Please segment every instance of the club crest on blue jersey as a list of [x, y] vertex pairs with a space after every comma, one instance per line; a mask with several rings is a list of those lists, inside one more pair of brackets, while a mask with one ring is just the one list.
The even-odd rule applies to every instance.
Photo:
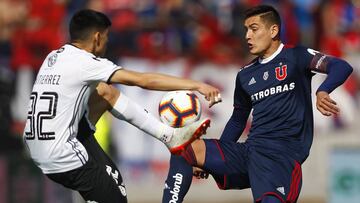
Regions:
[[276, 74], [276, 78], [280, 81], [284, 80], [287, 76], [287, 65], [282, 65], [280, 70], [280, 67], [276, 67], [275, 70]]
[[269, 76], [269, 74], [267, 70], [265, 73], [264, 71], [263, 78], [265, 80], [267, 80]]

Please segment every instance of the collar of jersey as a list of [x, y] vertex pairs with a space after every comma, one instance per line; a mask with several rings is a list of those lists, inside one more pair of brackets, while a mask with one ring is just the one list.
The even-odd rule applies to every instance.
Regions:
[[67, 46], [74, 50], [80, 51], [91, 56], [96, 58], [97, 57], [93, 54], [78, 47], [70, 43], [66, 43], [65, 46]]
[[285, 44], [281, 43], [277, 50], [270, 56], [267, 58], [263, 59], [259, 58], [259, 63], [261, 64], [265, 64], [269, 62], [274, 58], [280, 53], [284, 46], [284, 45]]

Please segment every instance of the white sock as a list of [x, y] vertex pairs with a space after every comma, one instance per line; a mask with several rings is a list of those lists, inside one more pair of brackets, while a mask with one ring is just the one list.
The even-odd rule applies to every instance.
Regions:
[[149, 134], [164, 143], [170, 141], [174, 130], [173, 128], [164, 124], [153, 116], [152, 114], [135, 102], [123, 94], [121, 93], [111, 111], [112, 115], [121, 120], [124, 120], [138, 128], [143, 131]]

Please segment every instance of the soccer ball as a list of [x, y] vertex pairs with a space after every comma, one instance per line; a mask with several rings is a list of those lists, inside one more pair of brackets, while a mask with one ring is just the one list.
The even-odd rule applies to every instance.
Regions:
[[161, 100], [159, 104], [159, 115], [162, 122], [172, 127], [178, 128], [183, 127], [192, 123], [200, 119], [201, 113], [201, 107], [199, 98], [191, 91], [172, 91], [165, 94]]

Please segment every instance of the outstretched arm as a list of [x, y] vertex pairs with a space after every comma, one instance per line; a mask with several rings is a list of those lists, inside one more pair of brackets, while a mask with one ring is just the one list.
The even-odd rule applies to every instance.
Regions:
[[346, 80], [352, 72], [353, 68], [345, 61], [339, 58], [321, 53], [321, 52], [309, 48], [298, 46], [300, 47], [295, 48], [295, 54], [302, 57], [296, 57], [300, 60], [296, 61], [299, 65], [299, 67], [305, 67], [307, 72], [311, 77], [310, 71], [314, 73], [320, 73], [327, 74], [327, 77], [320, 86], [316, 92], [317, 99], [316, 104], [317, 109], [325, 116], [330, 116], [339, 112], [336, 102], [331, 99], [329, 95], [332, 91], [345, 82]]
[[200, 82], [196, 81], [158, 73], [143, 73], [122, 69], [115, 72], [110, 79], [109, 82], [122, 84], [132, 86], [137, 86], [145, 89], [165, 91], [176, 90], [190, 90], [197, 91], [201, 94], [204, 95], [206, 100], [210, 102], [209, 107], [221, 101], [220, 91], [216, 88], [210, 85]]
[[317, 109], [325, 116], [330, 116], [334, 114], [338, 114], [340, 110], [337, 106], [337, 104], [329, 95], [332, 91], [345, 82], [348, 77], [352, 73], [353, 69], [347, 62], [341, 59], [329, 56], [324, 56], [323, 61], [326, 61], [321, 63], [317, 66], [317, 70], [327, 74], [327, 77], [317, 90], [316, 95], [317, 99], [316, 104]]

